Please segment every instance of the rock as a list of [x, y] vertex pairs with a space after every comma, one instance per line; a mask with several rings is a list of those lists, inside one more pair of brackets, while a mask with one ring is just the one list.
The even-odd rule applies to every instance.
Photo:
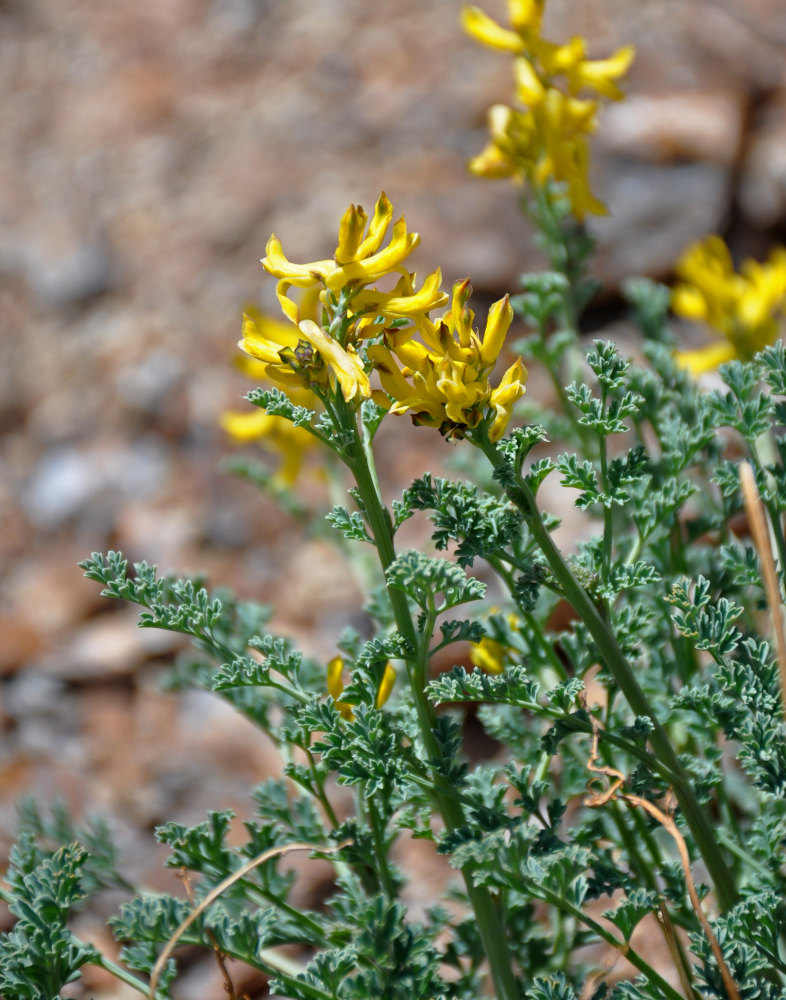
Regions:
[[766, 108], [758, 125], [751, 134], [747, 151], [744, 159], [740, 181], [740, 205], [745, 216], [753, 225], [763, 228], [782, 224], [786, 218], [786, 101], [780, 100]]
[[609, 157], [595, 162], [598, 178], [597, 193], [609, 206], [611, 215], [591, 220], [589, 227], [598, 239], [598, 251], [592, 267], [607, 283], [615, 284], [626, 276], [643, 275], [660, 278], [669, 274], [676, 260], [689, 243], [719, 229], [726, 213], [731, 183], [730, 171], [718, 165], [706, 163], [681, 163], [665, 167], [641, 163], [636, 164]]
[[41, 652], [43, 645], [43, 639], [40, 632], [31, 624], [15, 617], [0, 615], [0, 632], [3, 638], [0, 648], [0, 677], [4, 677], [17, 671], [26, 661], [31, 659]]
[[603, 111], [597, 143], [602, 149], [635, 160], [641, 159], [659, 163], [667, 163], [677, 160], [699, 160], [730, 167], [736, 161], [742, 136], [743, 106], [739, 94], [732, 91], [685, 92], [678, 91], [667, 94], [635, 94], [625, 101], [611, 105]]
[[40, 666], [48, 676], [70, 681], [102, 681], [132, 675], [137, 667], [149, 659], [172, 653], [182, 645], [182, 639], [177, 634], [157, 629], [141, 629], [136, 626], [137, 612], [129, 609], [119, 613], [101, 616], [80, 627], [70, 640], [40, 662]]
[[43, 305], [56, 309], [82, 306], [107, 293], [113, 287], [114, 273], [111, 252], [104, 240], [85, 240], [76, 242], [63, 253], [55, 255], [47, 248], [29, 249], [26, 264], [27, 278], [35, 294]]
[[114, 498], [152, 495], [164, 480], [167, 467], [167, 455], [163, 444], [158, 438], [145, 437], [121, 447], [97, 443], [85, 448], [74, 446], [59, 447], [44, 455], [26, 487], [27, 512], [35, 526], [49, 528], [61, 525], [103, 495]]

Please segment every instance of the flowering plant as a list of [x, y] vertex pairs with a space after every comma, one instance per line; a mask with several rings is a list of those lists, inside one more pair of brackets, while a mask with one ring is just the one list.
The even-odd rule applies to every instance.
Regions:
[[[449, 998], [671, 1000], [782, 1000], [785, 993], [786, 651], [781, 613], [786, 579], [786, 436], [786, 351], [775, 335], [784, 297], [781, 251], [737, 275], [717, 238], [691, 250], [679, 266], [673, 309], [723, 333], [722, 389], [697, 382], [668, 325], [669, 290], [641, 278], [625, 290], [643, 335], [641, 362], [628, 361], [610, 341], [580, 342], [578, 317], [594, 287], [584, 268], [592, 246], [580, 220], [600, 208], [586, 185], [586, 133], [594, 127], [595, 101], [576, 96], [585, 89], [614, 100], [632, 50], [590, 63], [580, 38], [560, 47], [541, 37], [542, 2], [510, 0], [510, 30], [468, 7], [463, 24], [481, 42], [514, 53], [519, 109], [509, 109], [474, 171], [523, 175], [553, 270], [523, 277], [523, 291], [493, 303], [481, 331], [469, 306], [469, 280], [444, 293], [438, 269], [420, 283], [408, 266], [419, 240], [382, 193], [371, 216], [354, 204], [342, 216], [333, 258], [293, 264], [272, 235], [262, 265], [275, 280], [284, 321], [248, 309], [242, 324], [243, 371], [264, 383], [247, 394], [256, 410], [223, 418], [233, 436], [260, 440], [283, 457], [273, 484], [279, 497], [294, 487], [310, 448], [330, 457], [326, 472], [349, 499], [326, 515], [341, 550], [371, 549], [378, 565], [362, 632], [347, 627], [322, 662], [268, 631], [266, 610], [210, 593], [196, 581], [160, 577], [148, 563], [129, 568], [120, 553], [93, 554], [82, 567], [109, 595], [141, 606], [140, 625], [185, 633], [200, 651], [184, 678], [223, 697], [254, 722], [281, 754], [281, 776], [256, 788], [243, 844], [227, 841], [231, 815], [221, 810], [194, 827], [165, 823], [155, 834], [171, 850], [170, 864], [198, 876], [189, 898], [144, 890], [125, 903], [110, 927], [124, 946], [120, 963], [77, 938], [68, 926], [71, 910], [106, 885], [125, 886], [107, 837], [27, 810], [1, 893], [18, 922], [0, 941], [0, 988], [9, 1000], [57, 996], [87, 963], [101, 966], [144, 995], [177, 996], [175, 950], [186, 943], [213, 951], [231, 997], [236, 996], [229, 959], [257, 969], [271, 991], [297, 1000]], [[423, 435], [438, 433], [465, 455], [465, 478], [442, 478], [422, 470], [400, 497], [386, 498], [379, 485], [377, 429], [408, 416]], [[406, 845], [413, 837], [427, 842], [456, 871], [433, 906], [413, 907]], [[329, 862], [333, 876], [320, 907], [297, 907], [283, 857], [296, 849]], [[572, 494], [585, 541], [562, 550], [540, 489], [549, 476]], [[528, 371], [519, 353], [556, 386], [561, 413], [523, 400]], [[428, 551], [402, 548], [400, 528], [423, 511], [434, 526]], [[486, 763], [471, 757], [464, 739], [469, 718], [477, 718], [496, 749]], [[516, 313], [528, 333], [512, 350], [506, 341]]]

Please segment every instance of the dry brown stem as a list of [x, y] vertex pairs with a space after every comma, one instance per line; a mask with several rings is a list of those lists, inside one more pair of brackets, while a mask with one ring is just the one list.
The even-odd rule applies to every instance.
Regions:
[[155, 1000], [158, 984], [162, 970], [183, 934], [206, 909], [230, 887], [260, 865], [273, 858], [280, 857], [292, 852], [305, 850], [328, 854], [336, 853], [351, 843], [351, 838], [331, 847], [314, 844], [298, 842], [268, 849], [248, 862], [214, 888], [188, 916], [179, 926], [167, 942], [152, 971], [148, 993], [150, 1000]]
[[783, 609], [781, 596], [764, 507], [756, 485], [753, 469], [747, 461], [740, 464], [739, 475], [742, 494], [752, 536], [758, 553], [767, 601], [771, 615], [776, 644], [779, 668], [782, 710], [786, 720], [786, 636], [784, 632]]
[[598, 764], [599, 724], [595, 720], [590, 759], [587, 766], [589, 771], [606, 779], [608, 783], [606, 788], [594, 792], [585, 799], [585, 804], [591, 807], [600, 807], [617, 797], [631, 806], [641, 808], [662, 825], [675, 841], [682, 865], [691, 904], [704, 932], [717, 963], [726, 990], [730, 1000], [741, 1000], [740, 994], [723, 956], [719, 943], [703, 910], [692, 875], [690, 859], [685, 840], [675, 823], [673, 817], [642, 797], [621, 791], [625, 780], [624, 775], [616, 769]]

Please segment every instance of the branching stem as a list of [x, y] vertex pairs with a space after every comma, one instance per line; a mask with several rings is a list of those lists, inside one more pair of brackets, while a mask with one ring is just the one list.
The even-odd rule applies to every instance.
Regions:
[[522, 513], [530, 531], [540, 547], [566, 598], [589, 630], [606, 665], [614, 677], [619, 689], [636, 715], [648, 717], [653, 725], [650, 741], [655, 755], [671, 772], [674, 791], [700, 853], [713, 880], [722, 910], [728, 910], [735, 904], [738, 894], [731, 872], [719, 848], [715, 834], [695, 795], [689, 778], [684, 771], [675, 751], [608, 624], [574, 575], [544, 525], [533, 495], [520, 473], [510, 468], [506, 459], [481, 425], [471, 438], [484, 452], [503, 482], [508, 497]]

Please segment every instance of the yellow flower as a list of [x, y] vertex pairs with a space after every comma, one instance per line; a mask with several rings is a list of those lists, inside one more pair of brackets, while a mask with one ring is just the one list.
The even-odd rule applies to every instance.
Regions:
[[[255, 406], [246, 411], [225, 411], [220, 418], [220, 425], [231, 438], [241, 444], [256, 442], [264, 449], [281, 457], [281, 463], [271, 480], [272, 486], [292, 488], [299, 477], [306, 454], [316, 446], [316, 440], [305, 428], [297, 427], [284, 418], [268, 414]], [[291, 325], [268, 317], [254, 307], [248, 307], [248, 329], [252, 328], [258, 338], [278, 342], [286, 341], [292, 333]], [[269, 365], [254, 357], [239, 355], [235, 360], [236, 367], [259, 386], [269, 382]], [[287, 387], [289, 397], [294, 404], [312, 409], [320, 409], [320, 401], [314, 393], [302, 386], [292, 385]], [[304, 315], [315, 315], [319, 305], [317, 297], [306, 293], [298, 307]]]
[[[340, 701], [340, 697], [344, 690], [343, 676], [344, 662], [342, 657], [337, 656], [329, 661], [327, 668], [327, 689], [342, 717], [351, 721], [354, 717], [351, 704]], [[386, 703], [389, 698], [396, 679], [396, 672], [390, 663], [386, 663], [375, 701], [375, 708], [379, 709]]]
[[539, 33], [544, 4], [544, 0], [509, 0], [508, 6], [510, 19], [513, 30], [505, 29], [475, 5], [464, 6], [461, 15], [461, 22], [465, 31], [478, 42], [492, 48], [518, 53], [525, 51], [533, 35]]
[[[470, 660], [473, 665], [493, 674], [499, 674], [504, 671], [506, 658], [517, 651], [514, 648], [486, 635], [482, 637], [479, 642], [470, 644]], [[507, 614], [507, 620], [510, 627], [515, 629], [520, 624], [515, 614]], [[491, 614], [498, 612], [498, 608], [491, 608]]]
[[254, 316], [246, 312], [243, 318], [243, 335], [239, 345], [242, 350], [265, 364], [265, 373], [268, 378], [287, 387], [298, 385], [313, 389], [332, 387], [337, 381], [346, 402], [369, 398], [371, 394], [370, 384], [362, 362], [352, 346], [345, 349], [310, 319], [303, 319], [298, 326], [285, 324], [259, 324]]
[[[403, 216], [393, 224], [389, 244], [383, 247], [393, 216], [393, 206], [383, 191], [377, 202], [371, 221], [361, 206], [350, 205], [341, 219], [337, 246], [332, 259], [300, 264], [291, 263], [284, 254], [280, 241], [274, 234], [269, 238], [262, 264], [264, 268], [279, 280], [277, 291], [283, 310], [294, 323], [300, 320], [293, 315], [294, 305], [286, 294], [291, 286], [307, 288], [320, 286], [334, 293], [347, 289], [351, 293], [357, 292], [393, 272], [405, 273], [402, 264], [419, 243], [419, 234], [407, 232], [406, 220]], [[422, 307], [410, 303], [407, 312], [393, 315], [409, 315]], [[384, 293], [377, 293], [379, 302], [384, 303]], [[414, 288], [409, 284], [408, 296], [414, 295]]]
[[496, 410], [490, 431], [491, 440], [497, 440], [503, 433], [509, 421], [513, 404], [524, 392], [526, 370], [519, 359], [506, 371], [497, 389], [492, 389], [489, 378], [500, 352], [513, 315], [507, 295], [491, 307], [482, 340], [473, 328], [474, 313], [466, 306], [471, 290], [468, 279], [454, 285], [451, 310], [436, 323], [424, 318], [418, 330], [423, 343], [413, 340], [409, 330], [394, 330], [386, 333], [386, 343], [369, 347], [368, 354], [378, 373], [383, 387], [393, 401], [390, 412], [400, 414], [409, 411], [414, 423], [435, 427], [448, 438], [460, 438], [489, 414], [490, 409]]
[[270, 481], [273, 486], [292, 488], [299, 477], [305, 456], [316, 444], [316, 440], [308, 431], [301, 427], [296, 427], [288, 420], [282, 417], [270, 415], [259, 409], [255, 409], [249, 412], [226, 411], [220, 418], [220, 425], [238, 443], [257, 441], [268, 450], [281, 456], [282, 462]]
[[672, 308], [677, 314], [692, 320], [706, 323], [722, 337], [722, 341], [698, 350], [677, 352], [677, 361], [694, 374], [702, 374], [731, 359], [747, 360], [775, 340], [779, 332], [781, 319], [786, 313], [786, 248], [780, 247], [773, 250], [765, 264], [749, 259], [743, 262], [739, 273], [735, 272], [730, 252], [720, 236], [713, 235], [690, 246], [677, 263], [675, 270], [681, 280], [672, 291]]
[[[373, 396], [358, 347], [360, 341], [377, 337], [392, 323], [397, 326], [402, 318], [418, 323], [432, 310], [444, 305], [448, 296], [440, 289], [441, 273], [438, 269], [427, 276], [419, 290], [415, 287], [415, 275], [402, 264], [419, 242], [418, 234], [408, 232], [404, 217], [393, 223], [393, 206], [383, 191], [370, 220], [361, 206], [350, 205], [341, 219], [334, 258], [302, 264], [289, 262], [275, 233], [270, 237], [262, 264], [268, 272], [279, 279], [276, 291], [283, 313], [292, 323], [261, 329], [253, 316], [245, 318], [241, 348], [267, 365], [266, 376], [284, 386], [303, 385], [321, 392], [338, 386], [345, 400], [355, 403]], [[291, 287], [301, 288], [322, 306], [322, 326], [316, 321], [315, 309], [309, 313], [289, 296]], [[391, 274], [398, 276], [394, 288], [381, 292], [374, 283]], [[334, 320], [339, 295], [342, 301], [338, 334]]]
[[478, 643], [471, 644], [470, 655], [470, 660], [473, 665], [482, 669], [491, 674], [501, 674], [504, 670], [504, 662], [507, 648], [497, 641], [485, 635]]
[[544, 88], [541, 98], [528, 111], [521, 111], [502, 105], [494, 105], [489, 112], [490, 143], [482, 153], [470, 161], [468, 170], [475, 175], [494, 178], [512, 177], [519, 181], [527, 180], [542, 189], [552, 180], [564, 185], [576, 217], [582, 219], [586, 213], [605, 214], [607, 209], [593, 194], [589, 186], [589, 147], [585, 136], [595, 130], [597, 103], [568, 96], [555, 88]]

